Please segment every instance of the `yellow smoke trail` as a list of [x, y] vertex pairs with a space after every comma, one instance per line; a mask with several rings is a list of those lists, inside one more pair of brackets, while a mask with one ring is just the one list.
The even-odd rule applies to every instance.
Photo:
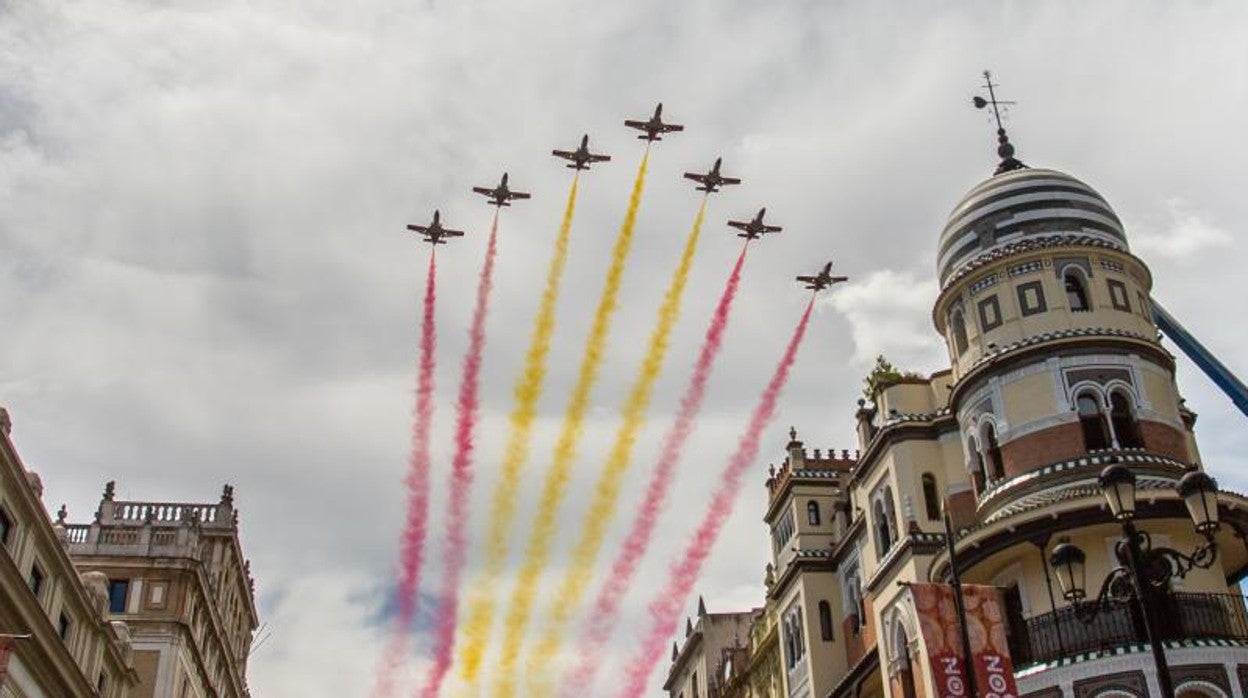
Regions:
[[485, 577], [476, 585], [469, 601], [467, 618], [463, 627], [464, 643], [460, 651], [461, 676], [465, 681], [474, 682], [479, 672], [485, 646], [494, 616], [494, 601], [491, 593], [503, 571], [506, 562], [508, 537], [516, 505], [520, 471], [529, 458], [532, 428], [546, 373], [546, 364], [555, 325], [555, 310], [566, 259], [579, 182], [579, 172], [572, 183], [556, 240], [522, 373], [514, 389], [516, 403], [509, 418], [509, 432], [504, 453], [501, 478], [494, 491], [485, 556]]
[[671, 278], [653, 328], [641, 369], [622, 410], [622, 421], [596, 486], [594, 498], [581, 523], [581, 535], [572, 552], [570, 567], [550, 605], [544, 630], [532, 660], [527, 667], [530, 680], [530, 695], [545, 695], [551, 692], [544, 684], [552, 675], [551, 663], [560, 645], [561, 634], [592, 579], [593, 568], [615, 510], [623, 478], [629, 467], [634, 446], [645, 420], [655, 384], [660, 373], [669, 344], [670, 335], [679, 315], [682, 296], [696, 252], [706, 208], [705, 197], [695, 218], [678, 265]]
[[638, 169], [625, 217], [614, 246], [611, 262], [586, 344], [577, 380], [567, 407], [562, 428], [544, 485], [536, 517], [516, 587], [513, 591], [504, 626], [504, 639], [495, 690], [489, 695], [499, 698], [509, 698], [514, 694], [515, 668], [520, 647], [528, 622], [536, 591], [537, 578], [548, 560], [552, 540], [556, 532], [556, 515], [570, 478], [571, 470], [589, 403], [590, 391], [595, 383], [604, 353], [612, 316], [616, 308], [624, 267], [630, 251], [636, 217], [643, 191], [649, 153], [648, 148]]

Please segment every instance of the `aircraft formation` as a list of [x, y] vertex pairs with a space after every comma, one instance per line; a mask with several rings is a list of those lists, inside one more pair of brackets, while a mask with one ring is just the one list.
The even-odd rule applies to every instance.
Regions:
[[[662, 122], [663, 104], [659, 103], [648, 120], [624, 120], [624, 126], [644, 132], [636, 138], [650, 142], [662, 140], [661, 134], [681, 132], [685, 126]], [[577, 170], [589, 170], [592, 164], [611, 161], [611, 155], [593, 153], [589, 149], [589, 134], [584, 134], [576, 151], [552, 150], [552, 156], [569, 161], [566, 167]], [[717, 157], [710, 170], [704, 174], [688, 172], [682, 176], [699, 184], [695, 189], [709, 194], [719, 191], [721, 187], [740, 184], [741, 178], [728, 177], [721, 174], [722, 158]], [[511, 201], [531, 198], [530, 194], [509, 189], [508, 175], [505, 171], [498, 185], [492, 188], [473, 186], [473, 192], [486, 196], [489, 204], [500, 208], [511, 205]], [[760, 239], [763, 235], [779, 233], [783, 227], [764, 223], [765, 206], [749, 221], [728, 220], [727, 225], [741, 231], [737, 236], [748, 240]], [[431, 223], [426, 226], [410, 224], [406, 228], [423, 236], [422, 241], [433, 245], [446, 244], [446, 238], [463, 237], [463, 231], [448, 229], [441, 224], [439, 211], [435, 210]], [[830, 261], [815, 275], [800, 275], [794, 278], [807, 289], [818, 292], [838, 283], [847, 281], [849, 277], [832, 275]]]

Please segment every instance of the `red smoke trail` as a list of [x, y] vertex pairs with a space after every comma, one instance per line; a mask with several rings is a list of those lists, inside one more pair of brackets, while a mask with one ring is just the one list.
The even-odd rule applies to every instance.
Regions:
[[463, 361], [463, 370], [458, 397], [454, 452], [450, 477], [450, 501], [448, 505], [448, 532], [443, 554], [444, 567], [440, 603], [436, 612], [433, 654], [434, 664], [419, 695], [428, 698], [435, 698], [452, 663], [459, 599], [460, 579], [465, 562], [468, 495], [473, 481], [472, 461], [474, 446], [474, 435], [479, 408], [478, 399], [479, 376], [485, 339], [485, 326], [495, 258], [498, 215], [496, 210], [491, 226], [484, 263], [479, 276], [476, 302], [469, 334], [469, 346]]
[[407, 637], [416, 609], [426, 536], [429, 492], [430, 451], [429, 447], [433, 408], [435, 355], [436, 253], [431, 249], [424, 300], [415, 414], [407, 479], [408, 504], [404, 530], [400, 542], [400, 573], [396, 591], [397, 605], [395, 632], [385, 654], [374, 691], [376, 697], [393, 695], [396, 674], [407, 653]]
[[681, 459], [684, 445], [693, 430], [715, 359], [721, 347], [748, 248], [748, 242], [743, 248], [728, 279], [714, 312], [675, 420], [667, 434], [639, 510], [601, 590], [589, 615], [589, 625], [577, 650], [581, 658], [576, 668], [562, 683], [560, 694], [567, 697], [586, 695], [596, 672], [603, 660], [601, 652], [615, 625], [620, 603], [632, 580], [640, 560], [648, 548], [668, 493], [674, 471]]
[[814, 304], [813, 296], [795, 329], [784, 354], [757, 405], [748, 426], [724, 471], [721, 482], [698, 528], [684, 551], [670, 568], [667, 584], [650, 605], [650, 626], [639, 651], [626, 670], [626, 680], [620, 698], [638, 698], [644, 691], [646, 681], [663, 652], [666, 641], [676, 629], [681, 609], [697, 578], [702, 565], [711, 552], [723, 524], [730, 513], [746, 469], [752, 464], [757, 454], [761, 433], [771, 419], [805, 333]]

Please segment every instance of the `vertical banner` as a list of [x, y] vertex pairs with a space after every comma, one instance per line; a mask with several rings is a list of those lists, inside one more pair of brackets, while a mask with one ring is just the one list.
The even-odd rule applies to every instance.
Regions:
[[974, 664], [974, 674], [980, 698], [1015, 698], [1018, 693], [1007, 637], [1007, 620], [1003, 610], [1000, 592], [995, 586], [964, 584], [962, 587]]
[[[928, 658], [936, 698], [963, 698], [970, 695], [967, 685], [961, 638], [961, 624], [957, 616], [952, 587], [948, 585], [916, 583], [909, 586], [917, 613], [923, 643]], [[1012, 663], [1007, 643], [1006, 623], [997, 588], [989, 586], [964, 584], [962, 588], [966, 612], [966, 628], [969, 636], [978, 698], [1014, 698], [1018, 695]]]

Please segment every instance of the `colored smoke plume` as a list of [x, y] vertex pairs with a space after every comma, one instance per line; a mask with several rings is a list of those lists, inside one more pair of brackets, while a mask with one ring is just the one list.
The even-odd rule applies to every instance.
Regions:
[[641, 504], [625, 540], [619, 550], [588, 617], [588, 626], [578, 649], [580, 656], [577, 666], [561, 684], [561, 695], [568, 697], [586, 695], [596, 672], [603, 662], [602, 650], [616, 623], [620, 604], [650, 543], [670, 488], [675, 470], [682, 457], [684, 446], [696, 426], [695, 421], [705, 395], [708, 381], [723, 340], [748, 250], [748, 243], [743, 248], [722, 291], [681, 401], [677, 415], [665, 438]]
[[484, 262], [479, 276], [476, 300], [469, 332], [469, 345], [463, 360], [462, 373], [456, 409], [455, 447], [450, 478], [446, 541], [443, 550], [444, 569], [439, 603], [434, 623], [433, 664], [421, 693], [424, 698], [436, 698], [452, 661], [462, 571], [465, 563], [468, 496], [473, 482], [474, 435], [479, 411], [479, 378], [486, 337], [485, 326], [497, 247], [496, 243], [499, 214], [496, 209], [491, 225]]
[[[623, 479], [630, 465], [633, 448], [643, 425], [651, 400], [654, 386], [660, 374], [669, 345], [670, 336], [680, 314], [681, 300], [695, 256], [708, 202], [704, 196], [687, 238], [681, 256], [664, 295], [639, 373], [624, 404], [620, 426], [595, 488], [594, 497], [582, 520], [579, 538], [572, 551], [569, 568], [549, 607], [540, 641], [527, 668], [531, 681], [546, 682], [551, 674], [550, 664], [558, 650], [563, 632], [591, 580], [595, 563], [617, 504]], [[538, 686], [528, 692], [535, 695], [550, 695], [550, 690]]]
[[431, 249], [423, 306], [415, 412], [406, 485], [408, 496], [406, 517], [400, 544], [400, 567], [396, 593], [397, 608], [394, 634], [385, 652], [373, 692], [380, 698], [394, 694], [396, 672], [406, 656], [408, 634], [415, 614], [424, 556], [428, 515], [430, 456], [430, 435], [434, 406], [433, 400], [436, 338], [435, 318], [436, 296], [436, 251]]
[[687, 546], [670, 568], [667, 582], [649, 606], [650, 626], [637, 653], [626, 669], [624, 685], [618, 695], [622, 698], [638, 698], [643, 694], [646, 681], [662, 655], [666, 641], [676, 630], [682, 606], [696, 581], [703, 564], [711, 552], [724, 522], [730, 514], [745, 472], [757, 456], [761, 433], [770, 421], [807, 328], [814, 304], [812, 296], [770, 381], [762, 394], [748, 425], [726, 467], [719, 485], [701, 522]]
[[471, 683], [477, 678], [494, 615], [493, 591], [506, 563], [508, 538], [514, 516], [521, 469], [528, 460], [533, 424], [547, 369], [546, 363], [555, 326], [555, 312], [566, 260], [579, 183], [579, 172], [572, 182], [550, 262], [522, 373], [514, 389], [515, 404], [509, 418], [509, 431], [503, 457], [501, 477], [494, 490], [485, 549], [485, 569], [483, 577], [474, 587], [464, 628], [465, 639], [460, 654], [461, 677]]
[[538, 577], [548, 561], [552, 541], [556, 532], [556, 516], [568, 484], [592, 389], [596, 382], [604, 355], [612, 318], [616, 309], [623, 273], [631, 248], [636, 218], [644, 189], [649, 153], [648, 147], [637, 171], [625, 217], [614, 245], [610, 263], [583, 354], [577, 380], [566, 408], [562, 427], [544, 484], [536, 515], [517, 581], [505, 618], [502, 651], [495, 688], [491, 695], [500, 698], [510, 698], [515, 692], [515, 668], [536, 592]]

